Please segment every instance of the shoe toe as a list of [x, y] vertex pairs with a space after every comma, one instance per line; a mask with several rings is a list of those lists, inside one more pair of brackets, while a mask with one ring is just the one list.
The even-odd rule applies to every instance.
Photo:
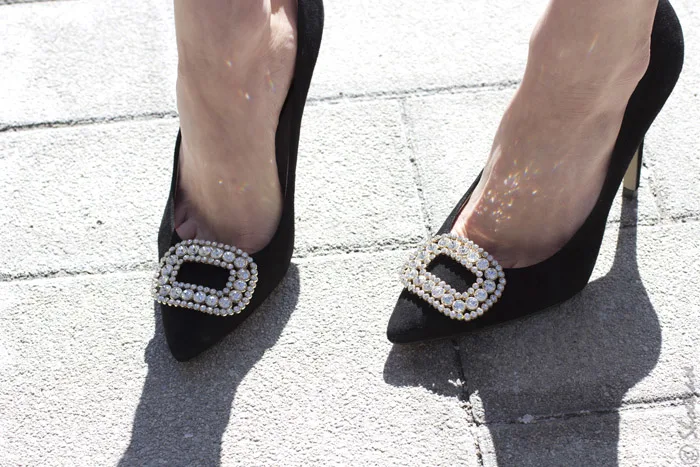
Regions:
[[230, 320], [217, 316], [210, 315], [184, 308], [159, 305], [161, 309], [163, 326], [166, 339], [171, 352], [175, 359], [182, 362], [192, 359], [216, 344], [221, 340], [231, 331]]
[[[393, 343], [402, 344], [449, 337], [462, 334], [479, 326], [478, 320], [469, 322], [458, 321], [445, 316], [425, 301], [405, 290], [401, 294], [389, 321], [387, 332], [388, 339]], [[447, 257], [442, 256], [435, 259], [428, 270], [456, 289], [466, 291], [477, 277], [474, 277], [459, 264]]]
[[387, 337], [390, 342], [397, 344], [404, 344], [447, 337], [460, 331], [456, 325], [460, 324], [442, 314], [414, 295], [404, 290], [400, 296], [390, 318], [387, 330]]

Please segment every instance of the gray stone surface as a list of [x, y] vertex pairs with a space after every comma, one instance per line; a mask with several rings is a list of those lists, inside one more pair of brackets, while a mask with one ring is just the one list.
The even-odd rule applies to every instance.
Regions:
[[[42, 121], [67, 121], [175, 111], [173, 86], [176, 66], [172, 4], [152, 0], [134, 3], [124, 0], [98, 2], [79, 1], [8, 5], [0, 18], [0, 30], [7, 31], [0, 47], [0, 69], [15, 70], [0, 91], [0, 102], [7, 103], [0, 108], [0, 125], [24, 125]], [[519, 79], [525, 63], [529, 34], [546, 2], [542, 0], [472, 4], [468, 7], [456, 0], [398, 6], [395, 2], [326, 2], [327, 25], [311, 98], [334, 98], [357, 95], [381, 95], [424, 89], [464, 87]], [[517, 16], [518, 20], [502, 26], [504, 19]], [[476, 44], [491, 44], [487, 48]]]
[[698, 411], [700, 376], [700, 259], [699, 163], [700, 11], [695, 0], [675, 0], [687, 36], [686, 67], [681, 82], [647, 137], [642, 186], [637, 203], [616, 202], [592, 282], [578, 297], [550, 312], [463, 338], [414, 346], [391, 346], [383, 335], [399, 288], [395, 272], [415, 242], [437, 226], [481, 169], [499, 119], [524, 69], [529, 34], [546, 0], [487, 2], [396, 2], [340, 1], [328, 2], [324, 43], [304, 120], [298, 169], [296, 258], [284, 283], [263, 308], [220, 345], [193, 362], [178, 365], [170, 356], [148, 293], [150, 270], [156, 259], [155, 237], [169, 183], [176, 121], [173, 89], [176, 63], [171, 2], [84, 1], [0, 2], [0, 175], [1, 237], [6, 241], [0, 264], [0, 466], [117, 465], [434, 465], [501, 466], [595, 465], [656, 466], [700, 465], [692, 456], [700, 450]]
[[684, 406], [665, 407], [628, 410], [619, 413], [592, 414], [570, 418], [508, 424], [499, 424], [479, 428], [479, 440], [485, 467], [538, 467], [584, 465], [622, 465], [640, 467], [674, 467], [698, 464], [689, 461], [694, 454], [693, 447], [679, 436], [679, 423], [687, 414]]
[[[384, 464], [409, 465], [414, 463], [476, 465], [475, 444], [469, 422], [457, 397], [460, 391], [457, 353], [448, 341], [422, 348], [396, 350], [384, 339], [387, 312], [399, 291], [395, 284], [369, 302], [366, 297], [378, 277], [390, 277], [403, 260], [405, 252], [314, 257], [294, 265], [276, 295], [236, 333], [203, 358], [188, 364], [175, 363], [166, 347], [158, 318], [155, 324], [148, 292], [149, 274], [137, 272], [13, 282], [0, 285], [1, 303], [0, 352], [0, 403], [3, 439], [2, 465], [115, 465], [125, 452], [121, 465], [214, 465], [219, 458], [224, 465]], [[420, 370], [432, 383], [429, 388], [405, 386], [406, 375]]]
[[176, 64], [172, 3], [153, 0], [134, 2], [126, 1], [98, 1], [78, 0], [19, 4], [4, 6], [0, 19], [0, 69], [13, 71], [4, 73], [0, 93], [0, 128], [10, 125], [29, 125], [47, 122], [65, 122], [112, 118], [116, 116], [143, 115], [175, 111], [174, 89]]

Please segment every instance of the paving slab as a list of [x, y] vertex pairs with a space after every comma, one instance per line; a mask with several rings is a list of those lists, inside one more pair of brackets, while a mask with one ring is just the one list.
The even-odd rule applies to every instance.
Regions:
[[25, 3], [3, 6], [0, 15], [0, 69], [12, 71], [3, 75], [3, 83], [0, 87], [0, 128], [10, 125], [25, 125], [43, 122], [69, 122], [78, 120], [111, 118], [117, 116], [172, 112], [175, 108], [174, 88], [176, 73], [175, 38], [171, 3], [150, 0], [133, 3], [126, 1], [92, 2], [93, 1], [73, 1]]
[[412, 167], [399, 103], [394, 101], [321, 104], [309, 107], [305, 114], [301, 138], [297, 177], [297, 200], [296, 214], [299, 239], [296, 244], [298, 254], [330, 249], [347, 251], [382, 246], [393, 248], [402, 245], [411, 245], [426, 236], [425, 223]]
[[[457, 94], [412, 97], [405, 99], [405, 110], [409, 134], [430, 226], [435, 232], [481, 171], [491, 150], [493, 139], [503, 114], [515, 91], [514, 86], [506, 89], [495, 89]], [[617, 197], [608, 222], [652, 224], [658, 222], [660, 215], [649, 182], [649, 171], [645, 169], [642, 173], [642, 182], [638, 193], [639, 211], [621, 218], [621, 196]], [[648, 143], [653, 146], [655, 138]]]
[[479, 428], [479, 439], [484, 467], [506, 466], [533, 467], [584, 465], [614, 465], [622, 467], [673, 467], [698, 464], [691, 461], [700, 449], [700, 443], [694, 439], [684, 439], [680, 422], [687, 418], [687, 408], [682, 405], [678, 406], [623, 411], [619, 413], [580, 415], [573, 418], [484, 426]]
[[430, 2], [375, 2], [368, 0], [353, 0], [341, 2], [326, 2], [326, 27], [313, 94], [317, 97], [403, 93], [407, 90], [480, 86], [485, 83], [499, 83], [520, 79], [525, 66], [531, 32], [547, 4], [546, 0], [526, 0], [518, 2], [490, 2], [481, 0], [467, 3], [457, 0], [442, 0]]
[[[223, 343], [189, 364], [178, 363], [170, 356], [148, 295], [149, 277], [146, 273], [111, 274], [0, 283], [0, 357], [0, 429], [2, 435], [1, 465], [216, 465], [298, 465], [380, 464], [385, 465], [477, 465], [472, 429], [458, 396], [458, 357], [451, 343], [445, 342], [397, 353], [384, 337], [386, 322], [400, 287], [393, 279], [381, 295], [372, 292], [378, 282], [393, 278], [406, 253], [356, 254], [306, 260], [292, 266], [289, 276], [267, 303]], [[423, 371], [433, 383], [429, 388], [402, 384], [410, 372]]]
[[[0, 21], [0, 68], [13, 70], [0, 89], [0, 127], [45, 122], [99, 119], [175, 111], [174, 84], [177, 63], [172, 4], [151, 0], [134, 4], [129, 1], [92, 2], [84, 1], [31, 3], [4, 6]], [[370, 2], [366, 0], [326, 2], [326, 26], [318, 67], [311, 90], [312, 99], [358, 95], [379, 95], [417, 89], [462, 87], [519, 79], [526, 60], [530, 32], [546, 4], [546, 0], [528, 0], [521, 2], [472, 2], [468, 6], [457, 0], [443, 0], [427, 3]]]
[[[156, 236], [170, 184], [173, 147], [178, 128], [175, 118], [4, 133], [0, 135], [0, 184], [6, 188], [0, 194], [0, 205], [5, 207], [6, 219], [0, 226], [0, 237], [15, 239], [0, 268], [0, 277], [11, 278], [61, 273], [107, 271], [149, 267], [156, 262]], [[425, 236], [425, 228], [406, 145], [399, 104], [393, 101], [317, 105], [309, 108], [305, 115], [299, 159], [297, 185], [297, 250], [299, 254], [342, 249], [346, 251], [376, 245], [410, 244]]]
[[[700, 288], [700, 222], [683, 225], [625, 228], [618, 239], [616, 229], [608, 229], [592, 281], [580, 295], [558, 307], [526, 319], [465, 337], [461, 341], [466, 390], [474, 407], [474, 418], [485, 423], [510, 422], [526, 416], [554, 416], [590, 410], [614, 410], [623, 405], [684, 398], [693, 395], [685, 379], [686, 368], [698, 365], [700, 354], [696, 344], [700, 338], [700, 307], [691, 291]], [[671, 264], [684, 265], [678, 269]]]

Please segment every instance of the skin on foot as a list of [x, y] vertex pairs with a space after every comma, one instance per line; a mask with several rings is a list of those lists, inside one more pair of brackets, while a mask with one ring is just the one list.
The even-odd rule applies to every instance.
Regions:
[[562, 248], [581, 226], [591, 211], [600, 193], [628, 101], [648, 66], [650, 39], [656, 3], [643, 0], [613, 2], [561, 0], [553, 0], [531, 39], [530, 55], [523, 81], [502, 119], [480, 182], [453, 227], [452, 232], [473, 240], [496, 258], [505, 267], [526, 267], [546, 260]]
[[177, 100], [181, 126], [180, 173], [175, 209], [176, 232], [183, 239], [197, 238], [232, 244], [250, 253], [257, 252], [267, 245], [276, 231], [281, 214], [282, 199], [275, 154], [275, 138], [279, 115], [287, 95], [293, 74], [296, 51], [296, 0], [254, 0], [243, 2], [223, 0], [175, 0], [175, 9], [179, 60], [177, 90]]

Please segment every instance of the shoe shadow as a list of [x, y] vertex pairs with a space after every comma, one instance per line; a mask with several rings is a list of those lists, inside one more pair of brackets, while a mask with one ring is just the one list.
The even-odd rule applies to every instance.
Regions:
[[300, 289], [298, 268], [292, 264], [285, 278], [259, 310], [254, 313], [230, 336], [213, 348], [191, 362], [179, 363], [171, 356], [165, 341], [160, 314], [156, 313], [156, 326], [155, 335], [146, 348], [145, 355], [148, 370], [141, 398], [134, 417], [131, 440], [118, 465], [122, 467], [133, 466], [183, 466], [200, 465], [215, 466], [220, 465], [222, 437], [231, 416], [235, 416], [234, 396], [238, 387], [248, 373], [263, 356], [266, 350], [274, 346], [296, 306]]
[[[619, 232], [613, 266], [605, 276], [590, 283], [580, 295], [550, 311], [502, 326], [474, 333], [459, 339], [464, 385], [461, 397], [471, 405], [483, 457], [495, 457], [498, 466], [600, 465], [618, 465], [619, 409], [626, 394], [655, 367], [660, 355], [661, 341], [660, 324], [640, 277], [636, 259], [637, 227], [622, 227]], [[405, 385], [409, 381], [429, 389], [444, 387], [451, 374], [438, 375], [444, 381], [435, 385], [436, 369], [425, 372], [420, 364], [399, 368], [398, 362], [410, 362], [418, 358], [415, 349], [394, 346], [385, 365], [385, 382], [395, 385]], [[623, 225], [636, 224], [636, 201], [624, 199], [622, 213]], [[427, 355], [422, 358], [428, 362], [431, 357]], [[449, 396], [449, 390], [439, 392]]]

